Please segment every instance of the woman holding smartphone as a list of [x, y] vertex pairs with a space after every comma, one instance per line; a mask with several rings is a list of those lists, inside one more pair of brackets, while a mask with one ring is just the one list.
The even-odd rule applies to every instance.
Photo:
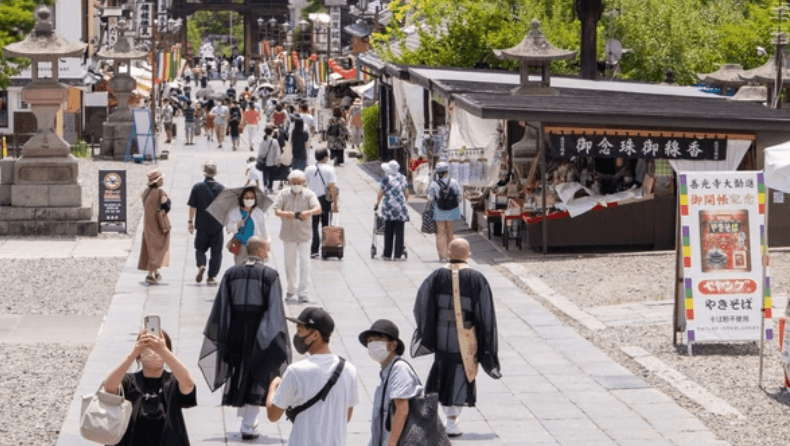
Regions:
[[[166, 332], [162, 329], [157, 335], [146, 330], [139, 335], [133, 349], [121, 363], [108, 375], [103, 384], [106, 392], [118, 394], [122, 385], [125, 398], [133, 403], [133, 411], [126, 433], [118, 446], [189, 446], [189, 440], [181, 409], [197, 405], [195, 384], [185, 365], [172, 352], [172, 343]], [[142, 369], [134, 373], [126, 373], [135, 360]], [[165, 364], [171, 371], [165, 370]]]

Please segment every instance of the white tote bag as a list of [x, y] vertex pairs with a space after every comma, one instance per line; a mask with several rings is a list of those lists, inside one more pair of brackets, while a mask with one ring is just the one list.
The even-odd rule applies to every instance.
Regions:
[[120, 395], [114, 395], [103, 390], [103, 383], [96, 392], [82, 397], [82, 405], [80, 421], [80, 431], [83, 438], [106, 445], [114, 445], [120, 442], [126, 432], [132, 413], [132, 403], [125, 399], [122, 385], [120, 389]]

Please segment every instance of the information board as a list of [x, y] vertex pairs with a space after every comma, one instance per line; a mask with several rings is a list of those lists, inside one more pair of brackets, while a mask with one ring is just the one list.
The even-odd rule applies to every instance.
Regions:
[[141, 161], [148, 159], [156, 162], [155, 136], [151, 124], [151, 113], [149, 109], [145, 108], [132, 108], [133, 121], [133, 125], [130, 133], [125, 160], [130, 161], [132, 157], [136, 158]]
[[113, 223], [117, 225], [123, 224], [123, 232], [126, 232], [126, 209], [127, 207], [126, 170], [99, 170], [99, 215], [98, 222], [101, 231], [102, 223]]
[[[682, 243], [683, 289], [682, 299], [689, 343], [701, 341], [755, 341], [761, 339], [761, 312], [764, 303], [766, 320], [772, 318], [768, 268], [762, 264], [766, 240], [765, 186], [762, 172], [740, 171], [735, 172], [687, 172], [678, 174], [680, 188], [679, 204]], [[772, 339], [772, 328], [766, 328], [766, 339]]]

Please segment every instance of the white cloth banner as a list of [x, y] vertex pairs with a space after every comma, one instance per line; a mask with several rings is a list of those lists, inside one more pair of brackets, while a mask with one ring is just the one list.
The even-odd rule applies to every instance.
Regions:
[[421, 86], [412, 84], [398, 79], [393, 79], [393, 93], [395, 100], [397, 115], [402, 122], [404, 118], [403, 112], [408, 112], [412, 119], [419, 136], [425, 127], [424, 109], [423, 102], [424, 89]]
[[765, 161], [764, 162], [765, 182], [767, 187], [786, 193], [790, 193], [790, 141], [782, 144], [766, 148], [764, 152]]
[[498, 120], [485, 119], [479, 118], [458, 107], [454, 108], [447, 150], [474, 149], [482, 149], [482, 153], [473, 153], [462, 155], [462, 158], [467, 156], [471, 163], [481, 158], [485, 158], [485, 163], [482, 167], [478, 163], [474, 163], [477, 171], [469, 174], [473, 179], [472, 184], [483, 186], [490, 186], [497, 182], [498, 178], [500, 157], [498, 142], [499, 138]]
[[[766, 317], [771, 319], [767, 268], [762, 267], [763, 237], [766, 223], [763, 173], [755, 171], [733, 171], [729, 172], [682, 172], [677, 175], [680, 188], [680, 219], [682, 243], [683, 273], [682, 293], [686, 320], [686, 329], [689, 342], [708, 341], [755, 341], [760, 339], [761, 309], [766, 304]], [[772, 324], [766, 323], [766, 339], [772, 339]]]

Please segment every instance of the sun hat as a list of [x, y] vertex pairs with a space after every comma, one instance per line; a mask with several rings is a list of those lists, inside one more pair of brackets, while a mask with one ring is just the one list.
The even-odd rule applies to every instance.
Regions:
[[389, 162], [383, 162], [385, 163], [381, 163], [381, 168], [387, 176], [388, 175], [392, 175], [391, 167], [390, 166]]
[[362, 104], [362, 102], [361, 98], [356, 98], [353, 102], [353, 104], [358, 105]]
[[317, 330], [325, 337], [329, 337], [334, 330], [335, 325], [333, 320], [329, 314], [323, 309], [316, 307], [306, 307], [301, 313], [298, 318], [285, 318], [288, 320], [295, 323], [303, 325], [308, 328]]
[[148, 185], [152, 185], [156, 183], [161, 179], [163, 178], [163, 175], [159, 169], [154, 169], [150, 171], [149, 171], [147, 175], [148, 177]]
[[394, 160], [390, 160], [388, 164], [390, 169], [391, 174], [395, 174], [399, 172], [400, 170], [400, 166], [398, 162]]
[[367, 346], [367, 338], [371, 335], [383, 335], [392, 341], [397, 341], [397, 346], [395, 352], [398, 355], [403, 355], [405, 348], [404, 342], [399, 337], [399, 329], [392, 321], [385, 319], [379, 319], [373, 323], [369, 329], [362, 332], [358, 338], [360, 342], [363, 346]]

